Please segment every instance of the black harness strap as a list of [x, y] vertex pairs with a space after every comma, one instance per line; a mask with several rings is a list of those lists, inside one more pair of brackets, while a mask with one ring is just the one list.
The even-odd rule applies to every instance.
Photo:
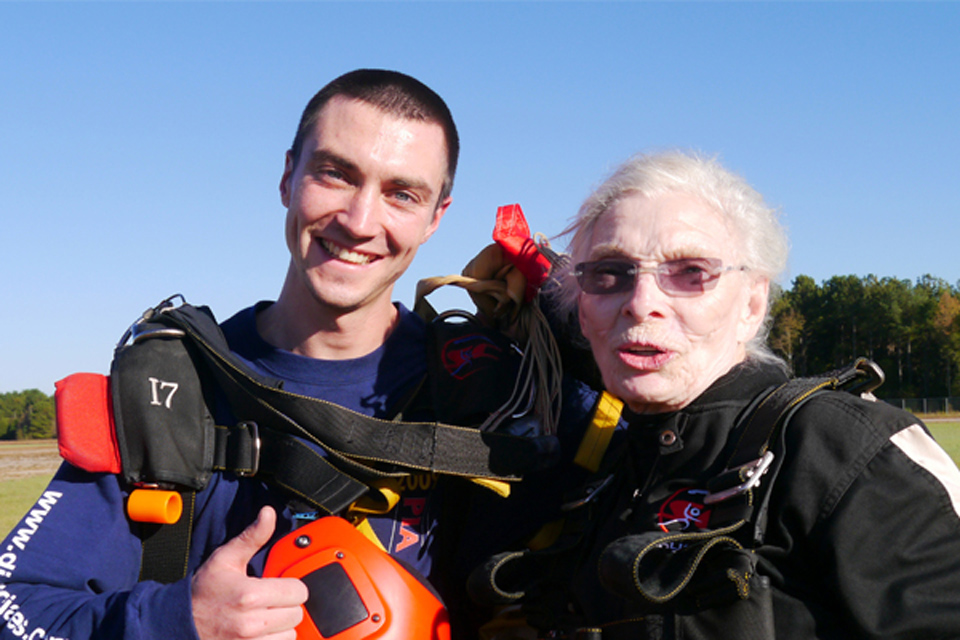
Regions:
[[[751, 547], [760, 545], [764, 538], [767, 513], [771, 491], [786, 453], [785, 438], [785, 426], [800, 407], [821, 390], [842, 390], [854, 393], [868, 393], [884, 382], [884, 373], [874, 362], [861, 357], [851, 365], [817, 376], [791, 379], [768, 393], [741, 419], [740, 433], [728, 459], [725, 471], [709, 482], [707, 488], [711, 491], [705, 501], [713, 506], [712, 521], [723, 526], [736, 521], [753, 521], [752, 537], [746, 538], [747, 528], [740, 535], [742, 543]], [[775, 440], [779, 440], [777, 458], [771, 450]]]
[[[345, 458], [356, 462], [397, 464], [409, 468], [468, 477], [479, 477], [503, 480], [517, 480], [523, 471], [536, 463], [537, 447], [528, 439], [499, 433], [481, 432], [476, 429], [433, 422], [396, 422], [369, 417], [328, 402], [286, 392], [279, 381], [271, 381], [256, 377], [242, 367], [230, 351], [212, 317], [194, 307], [184, 305], [160, 314], [160, 318], [167, 318], [184, 331], [198, 347], [233, 405], [260, 425], [282, 433], [289, 433], [320, 444], [325, 450], [343, 455], [335, 464], [341, 468]], [[365, 480], [383, 476], [366, 464], [356, 464], [348, 471]]]
[[178, 523], [168, 525], [140, 523], [141, 551], [141, 567], [139, 581], [153, 580], [165, 584], [169, 584], [184, 578], [187, 574], [194, 516], [196, 491], [184, 491], [180, 493], [183, 503], [183, 512]]
[[255, 422], [245, 421], [233, 426], [217, 426], [215, 430], [213, 464], [213, 471], [229, 471], [241, 476], [255, 476], [260, 474], [271, 479], [272, 483], [287, 490], [303, 500], [327, 513], [336, 513], [342, 511], [367, 491], [367, 485], [331, 464], [327, 459], [298, 438], [268, 429], [263, 429]]
[[260, 471], [276, 485], [296, 495], [302, 500], [331, 514], [340, 513], [368, 491], [368, 485], [332, 465], [321, 455], [301, 440], [285, 434], [273, 434], [276, 436], [263, 438]]

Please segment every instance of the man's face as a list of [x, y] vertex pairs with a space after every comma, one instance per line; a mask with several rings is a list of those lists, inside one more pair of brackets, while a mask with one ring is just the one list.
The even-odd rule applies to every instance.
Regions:
[[297, 167], [289, 154], [280, 187], [282, 202], [287, 208], [286, 239], [292, 258], [292, 266], [302, 285], [301, 304], [314, 304], [343, 313], [375, 305], [390, 305], [393, 283], [406, 271], [420, 245], [434, 233], [451, 199], [437, 203], [446, 172], [446, 148], [443, 130], [440, 125], [397, 118], [363, 102], [336, 96], [324, 107], [310, 135], [306, 136]]
[[[661, 290], [653, 273], [640, 273], [632, 290], [607, 295], [579, 293], [581, 331], [589, 341], [607, 389], [625, 401], [632, 410], [641, 413], [657, 413], [679, 409], [689, 404], [717, 379], [746, 357], [745, 344], [756, 334], [765, 313], [768, 281], [738, 269], [726, 271], [700, 294], [674, 296]], [[627, 197], [601, 216], [592, 234], [589, 253], [579, 260], [620, 259], [639, 261], [643, 268], [682, 258], [719, 258], [724, 266], [739, 267], [739, 238], [716, 211], [697, 198], [679, 193], [669, 193], [650, 199], [637, 195]]]

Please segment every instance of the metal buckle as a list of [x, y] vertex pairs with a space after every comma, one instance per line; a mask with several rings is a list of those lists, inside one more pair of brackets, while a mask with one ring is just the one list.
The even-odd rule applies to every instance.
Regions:
[[704, 504], [712, 504], [723, 501], [730, 498], [743, 493], [753, 488], [758, 485], [762, 476], [769, 468], [775, 457], [773, 453], [768, 450], [762, 457], [728, 471], [732, 471], [743, 472], [746, 476], [746, 480], [742, 483], [734, 487], [719, 492], [707, 494], [704, 499]]
[[584, 489], [585, 493], [584, 497], [565, 503], [561, 506], [561, 511], [566, 512], [580, 508], [594, 501], [602, 491], [610, 484], [615, 475], [610, 474], [598, 484], [589, 486]]
[[885, 374], [880, 366], [871, 360], [864, 358], [859, 358], [855, 365], [856, 369], [861, 375], [866, 377], [866, 380], [858, 380], [852, 383], [846, 390], [852, 393], [863, 394], [869, 394], [883, 384], [885, 380]]
[[141, 324], [136, 324], [131, 327], [130, 332], [134, 345], [145, 339], [159, 337], [182, 337], [186, 335], [185, 331], [175, 328], [158, 328], [146, 330], [141, 329]]
[[261, 447], [261, 440], [259, 435], [259, 431], [257, 423], [252, 421], [246, 421], [238, 424], [238, 426], [246, 428], [250, 431], [252, 439], [253, 462], [251, 471], [237, 470], [236, 475], [240, 477], [250, 477], [254, 476], [258, 473], [260, 465]]
[[[115, 351], [125, 346], [132, 338], [133, 342], [150, 337], [179, 337], [186, 334], [178, 329], [160, 329], [144, 331], [141, 326], [157, 315], [186, 304], [185, 297], [181, 294], [174, 294], [155, 307], [147, 309], [125, 332], [115, 347]], [[174, 304], [174, 300], [180, 298], [180, 304]]]

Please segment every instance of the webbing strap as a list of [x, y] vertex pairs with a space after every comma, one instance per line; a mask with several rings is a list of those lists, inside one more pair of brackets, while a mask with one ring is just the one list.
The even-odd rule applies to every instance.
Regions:
[[325, 458], [302, 441], [289, 435], [264, 432], [262, 439], [262, 446], [260, 471], [270, 477], [273, 484], [281, 487], [331, 514], [340, 513], [367, 491], [367, 485], [334, 466]]
[[[859, 388], [873, 389], [883, 381], [882, 371], [871, 361], [861, 358], [849, 366], [814, 377], [794, 378], [780, 385], [763, 397], [746, 415], [724, 471], [707, 484], [711, 494], [706, 499], [713, 507], [711, 522], [721, 524], [739, 521], [752, 521], [752, 526], [740, 530], [742, 536], [752, 536], [741, 540], [746, 546], [754, 546], [762, 543], [765, 535], [767, 513], [772, 487], [777, 477], [786, 452], [784, 438], [785, 426], [795, 412], [807, 401], [820, 391]], [[775, 458], [768, 453], [775, 440], [780, 440]], [[772, 460], [764, 460], [765, 453]]]
[[214, 471], [229, 471], [241, 476], [267, 475], [272, 482], [327, 513], [338, 513], [367, 491], [367, 484], [351, 476], [348, 470], [338, 468], [317, 451], [300, 439], [258, 425], [252, 422], [241, 422], [234, 426], [215, 426], [213, 465]]
[[[213, 318], [188, 304], [162, 314], [186, 332], [205, 356], [229, 398], [258, 423], [316, 442], [326, 449], [363, 463], [392, 463], [415, 469], [468, 477], [484, 477], [515, 481], [523, 470], [535, 464], [537, 448], [529, 439], [499, 433], [481, 432], [476, 429], [432, 422], [395, 422], [369, 417], [328, 402], [290, 393], [281, 389], [279, 384], [256, 378], [243, 368], [229, 351]], [[374, 470], [365, 464], [353, 467], [352, 472], [359, 474]]]
[[169, 585], [187, 576], [196, 495], [195, 491], [185, 491], [180, 493], [183, 504], [183, 511], [178, 523], [166, 525], [141, 523], [141, 567], [139, 581], [154, 581]]
[[839, 379], [832, 377], [796, 378], [784, 383], [767, 395], [750, 415], [743, 427], [736, 446], [727, 464], [728, 470], [748, 463], [761, 456], [768, 448], [776, 430], [790, 410], [797, 407], [817, 391], [826, 388], [836, 388]]

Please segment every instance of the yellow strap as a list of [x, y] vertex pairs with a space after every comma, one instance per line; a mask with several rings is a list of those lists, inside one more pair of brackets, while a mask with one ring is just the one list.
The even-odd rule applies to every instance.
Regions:
[[582, 440], [574, 461], [578, 465], [592, 472], [596, 472], [606, 451], [615, 428], [618, 424], [623, 407], [623, 401], [604, 391], [599, 399], [591, 422]]
[[371, 491], [360, 498], [348, 509], [350, 514], [385, 514], [392, 510], [399, 501], [402, 491], [400, 478], [389, 478], [377, 481], [371, 487]]
[[501, 497], [505, 498], [510, 496], [511, 488], [510, 483], [486, 478], [471, 478], [471, 481], [478, 485], [494, 492]]
[[[353, 503], [344, 516], [348, 520], [367, 538], [377, 545], [380, 549], [387, 551], [377, 536], [367, 519], [367, 515], [385, 514], [392, 510], [399, 501], [402, 491], [402, 479], [388, 478], [377, 481], [371, 488], [371, 491]], [[471, 478], [472, 481], [494, 492], [503, 497], [509, 497], [511, 488], [509, 483], [485, 478]]]

